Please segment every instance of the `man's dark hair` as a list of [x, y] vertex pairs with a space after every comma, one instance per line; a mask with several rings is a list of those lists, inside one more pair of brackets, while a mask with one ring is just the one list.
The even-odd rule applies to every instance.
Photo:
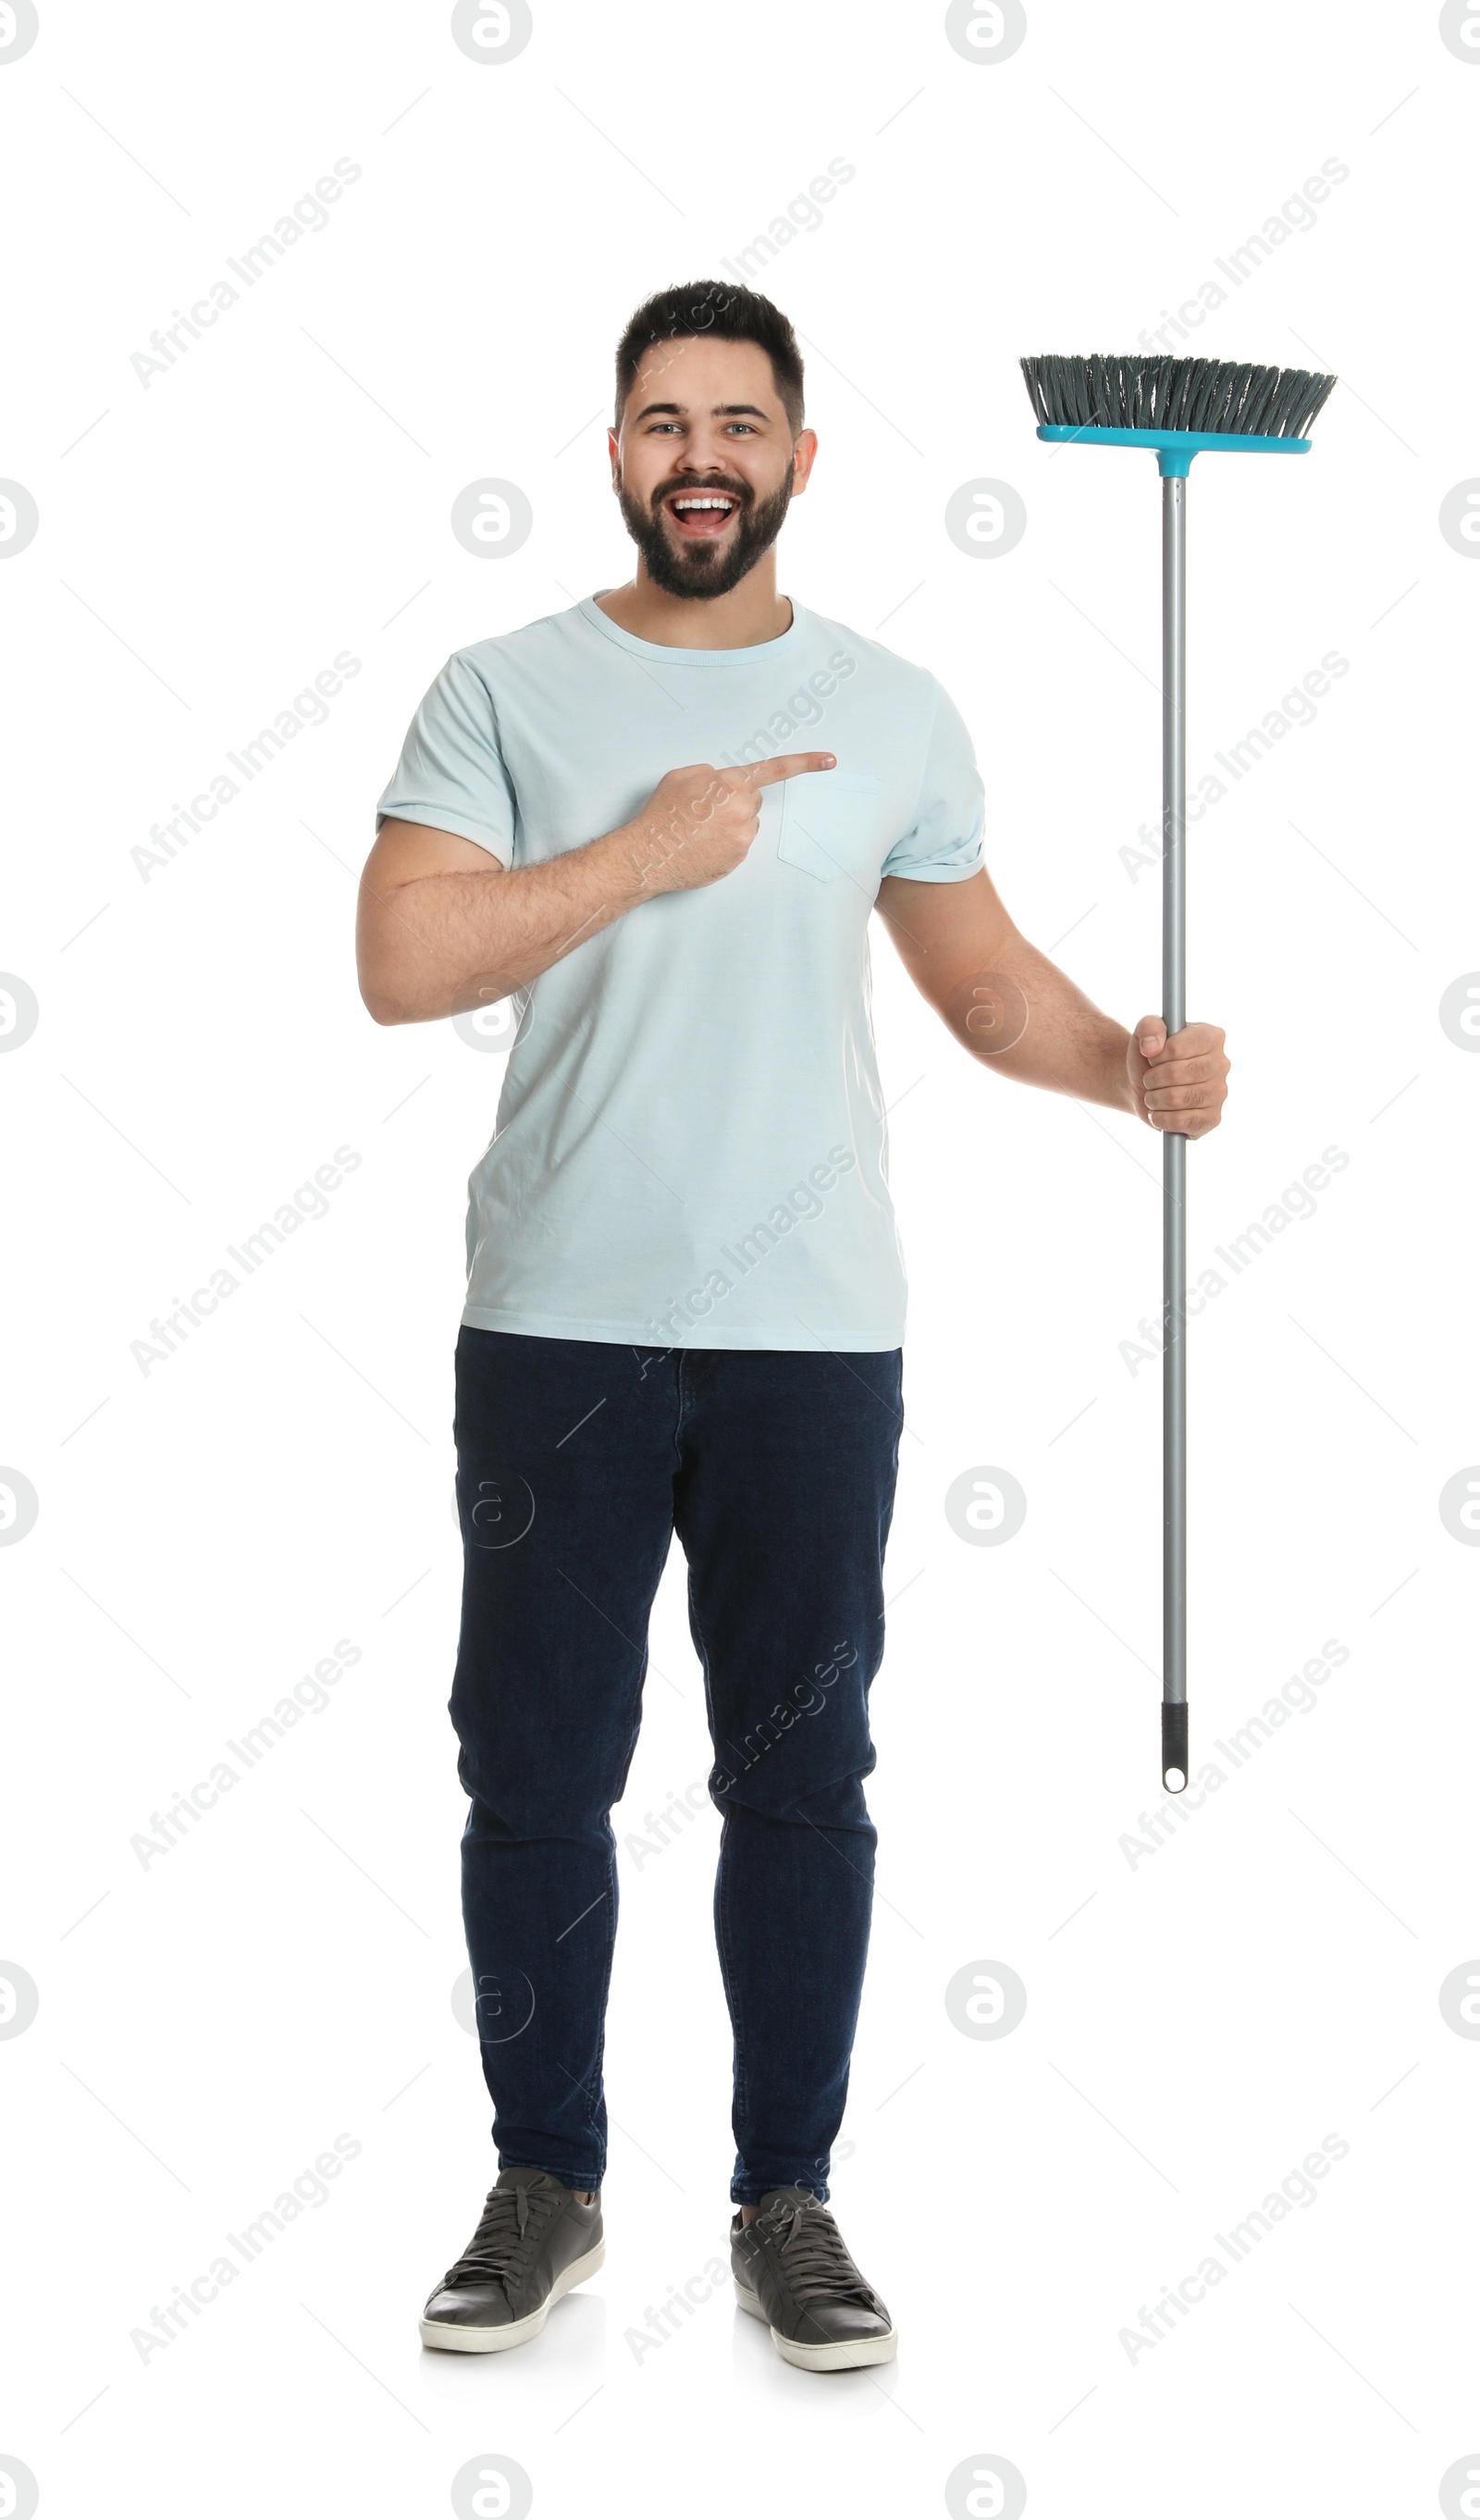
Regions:
[[803, 365], [792, 325], [771, 300], [745, 287], [712, 280], [667, 288], [648, 298], [631, 317], [616, 349], [615, 425], [620, 429], [625, 403], [646, 351], [656, 341], [709, 336], [722, 339], [752, 341], [769, 355], [777, 390], [794, 437], [802, 429], [804, 416]]

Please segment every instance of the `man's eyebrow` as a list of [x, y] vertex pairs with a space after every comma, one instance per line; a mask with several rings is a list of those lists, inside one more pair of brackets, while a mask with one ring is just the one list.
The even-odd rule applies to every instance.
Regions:
[[[713, 406], [711, 416], [730, 417], [747, 416], [766, 421], [773, 417], [758, 406], [744, 403], [733, 403]], [[673, 401], [650, 403], [643, 407], [635, 417], [638, 422], [654, 415], [670, 416], [685, 416], [689, 407]]]

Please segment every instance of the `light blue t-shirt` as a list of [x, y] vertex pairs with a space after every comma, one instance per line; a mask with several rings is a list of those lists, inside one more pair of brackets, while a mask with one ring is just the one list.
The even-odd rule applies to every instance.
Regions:
[[634, 817], [667, 770], [693, 762], [732, 766], [801, 748], [833, 751], [838, 767], [768, 787], [748, 859], [714, 884], [647, 899], [559, 961], [511, 1002], [518, 1016], [490, 1145], [470, 1180], [466, 1323], [492, 1330], [663, 1347], [885, 1351], [903, 1339], [907, 1286], [887, 1183], [886, 1129], [872, 1028], [869, 917], [883, 873], [923, 881], [961, 881], [982, 866], [983, 792], [966, 728], [930, 673], [798, 605], [785, 634], [759, 646], [712, 651], [653, 645], [627, 633], [590, 601], [453, 653], [422, 700], [377, 814], [461, 833], [517, 871], [580, 846]]

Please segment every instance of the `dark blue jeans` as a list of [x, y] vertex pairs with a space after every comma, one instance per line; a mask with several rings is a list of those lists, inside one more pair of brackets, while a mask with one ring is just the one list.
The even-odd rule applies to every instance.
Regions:
[[688, 1561], [691, 1629], [702, 1668], [714, 1760], [708, 1791], [724, 1818], [713, 1914], [734, 2041], [735, 2201], [755, 2203], [769, 2187], [799, 2182], [826, 2199], [831, 2143], [841, 2120], [868, 1942], [875, 1836], [862, 1787], [874, 1764], [867, 1695], [882, 1655], [882, 1557], [892, 1509], [902, 1410], [900, 1354], [637, 1348], [462, 1328], [458, 1336], [455, 1430], [466, 1579], [451, 1709], [470, 1810], [462, 1844], [464, 1915], [500, 2166], [546, 2168], [574, 2188], [599, 2189], [606, 2156], [602, 2045], [618, 1904], [611, 1805], [621, 1799], [639, 1730], [650, 1610], [676, 1528]]

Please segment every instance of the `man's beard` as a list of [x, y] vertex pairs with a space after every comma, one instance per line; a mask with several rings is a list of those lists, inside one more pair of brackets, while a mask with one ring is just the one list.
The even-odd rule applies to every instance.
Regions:
[[739, 520], [726, 545], [706, 540], [675, 544], [663, 520], [662, 506], [677, 485], [668, 485], [649, 509], [640, 505], [619, 479], [618, 498], [623, 519], [654, 585], [664, 592], [681, 598], [713, 599], [733, 590], [777, 539], [789, 505], [791, 476], [789, 469], [781, 488], [769, 499], [754, 505], [748, 489], [729, 482], [695, 485], [695, 496], [721, 491], [739, 501]]

